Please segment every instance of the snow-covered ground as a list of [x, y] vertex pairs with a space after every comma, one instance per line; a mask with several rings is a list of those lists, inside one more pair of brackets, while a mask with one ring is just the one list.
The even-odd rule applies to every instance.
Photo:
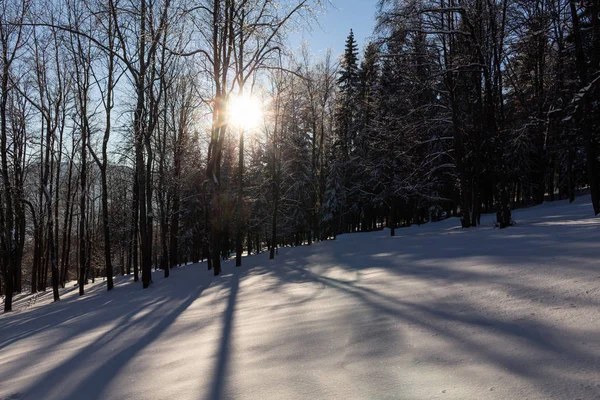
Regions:
[[49, 304], [51, 292], [32, 301], [30, 296], [17, 301], [18, 312], [0, 317], [0, 399], [407, 399], [600, 399], [600, 219], [590, 217], [593, 211], [586, 196], [571, 204], [561, 202], [513, 212], [518, 225], [505, 230], [492, 229], [492, 216], [485, 216], [479, 229], [461, 230], [456, 219], [400, 230], [394, 239], [385, 232], [344, 235], [337, 240], [304, 247], [280, 249], [278, 257], [270, 262], [265, 254], [244, 258], [244, 267], [236, 269], [231, 262], [224, 264], [225, 275], [214, 279], [202, 264], [175, 269], [166, 281], [159, 272], [148, 290], [119, 277], [115, 291], [107, 294], [99, 283], [83, 298], [78, 298], [75, 287], [68, 287], [60, 303]]

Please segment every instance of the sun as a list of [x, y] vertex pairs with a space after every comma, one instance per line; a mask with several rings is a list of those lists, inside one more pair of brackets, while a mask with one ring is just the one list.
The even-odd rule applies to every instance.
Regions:
[[244, 95], [242, 96], [236, 96], [229, 99], [228, 106], [229, 124], [242, 129], [247, 130], [255, 128], [258, 126], [262, 119], [262, 104], [260, 100], [254, 96]]

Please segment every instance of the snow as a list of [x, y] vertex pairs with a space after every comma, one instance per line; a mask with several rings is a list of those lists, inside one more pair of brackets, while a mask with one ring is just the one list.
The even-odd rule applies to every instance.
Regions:
[[462, 230], [457, 219], [397, 230], [397, 237], [389, 237], [389, 231], [343, 235], [336, 240], [298, 248], [281, 248], [277, 259], [269, 261], [266, 254], [244, 258], [244, 267], [236, 269], [231, 261], [224, 264], [225, 275], [214, 279], [203, 263], [175, 269], [166, 281], [156, 272], [152, 288], [145, 290], [125, 277], [116, 279], [116, 289], [108, 294], [100, 282], [90, 287], [85, 297], [79, 299], [75, 288], [69, 284], [60, 303], [51, 304], [51, 292], [32, 301], [31, 296], [20, 297], [16, 305], [20, 311], [0, 317], [0, 399], [308, 399], [312, 398], [393, 399], [600, 399], [600, 246], [600, 220], [593, 217], [589, 197], [581, 197], [573, 204], [558, 202], [513, 212], [518, 225], [504, 230], [493, 229], [493, 216], [483, 216], [481, 228]]

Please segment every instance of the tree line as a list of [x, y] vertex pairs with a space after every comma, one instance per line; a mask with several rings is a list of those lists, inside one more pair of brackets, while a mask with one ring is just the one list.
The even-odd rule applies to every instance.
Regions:
[[[481, 213], [495, 212], [501, 229], [512, 224], [511, 208], [561, 198], [573, 199], [577, 188], [590, 187], [594, 214], [599, 214], [598, 149], [600, 58], [599, 0], [380, 0], [376, 28], [361, 54], [351, 31], [340, 59], [329, 52], [315, 58], [307, 45], [290, 52], [286, 38], [289, 31], [311, 19], [326, 3], [316, 0], [198, 0], [78, 1], [10, 0], [0, 4], [1, 77], [0, 109], [1, 131], [0, 237], [1, 281], [5, 311], [11, 311], [13, 293], [45, 291], [50, 284], [57, 301], [60, 287], [75, 278], [81, 296], [88, 281], [103, 278], [111, 291], [115, 274], [130, 275], [145, 288], [151, 284], [152, 269], [162, 269], [166, 278], [174, 266], [206, 259], [215, 276], [221, 273], [221, 261], [234, 254], [239, 267], [243, 255], [267, 251], [273, 259], [279, 246], [309, 244], [349, 232], [401, 227], [458, 215], [464, 228], [479, 226]], [[231, 125], [230, 99], [251, 94], [264, 100], [264, 120], [254, 130]]]
[[326, 202], [336, 231], [344, 232], [373, 227], [375, 219], [385, 215], [394, 235], [394, 226], [418, 223], [445, 215], [459, 215], [464, 228], [479, 226], [481, 213], [496, 212], [498, 227], [503, 228], [512, 224], [511, 208], [561, 198], [574, 200], [576, 188], [589, 187], [594, 215], [600, 213], [598, 170], [600, 75], [600, 2], [593, 0], [412, 0], [402, 1], [380, 0], [374, 41], [366, 46], [359, 66], [358, 51], [352, 33], [348, 38], [341, 68], [336, 114], [336, 132], [330, 168], [329, 196]]

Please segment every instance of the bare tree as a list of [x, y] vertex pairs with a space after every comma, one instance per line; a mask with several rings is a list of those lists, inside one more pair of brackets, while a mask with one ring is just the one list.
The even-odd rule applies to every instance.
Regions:
[[18, 248], [15, 235], [15, 207], [15, 202], [20, 201], [16, 197], [12, 185], [9, 168], [8, 153], [8, 112], [9, 92], [12, 88], [11, 77], [11, 67], [19, 52], [26, 42], [28, 33], [24, 31], [22, 23], [29, 7], [28, 2], [24, 0], [18, 3], [4, 2], [0, 6], [0, 42], [2, 54], [2, 60], [0, 82], [0, 144], [3, 192], [3, 196], [0, 200], [0, 224], [3, 228], [0, 237], [0, 246], [2, 254], [2, 266], [1, 271], [6, 289], [6, 294], [4, 311], [12, 311], [12, 298], [15, 287], [20, 288], [19, 265], [20, 257], [16, 253]]

